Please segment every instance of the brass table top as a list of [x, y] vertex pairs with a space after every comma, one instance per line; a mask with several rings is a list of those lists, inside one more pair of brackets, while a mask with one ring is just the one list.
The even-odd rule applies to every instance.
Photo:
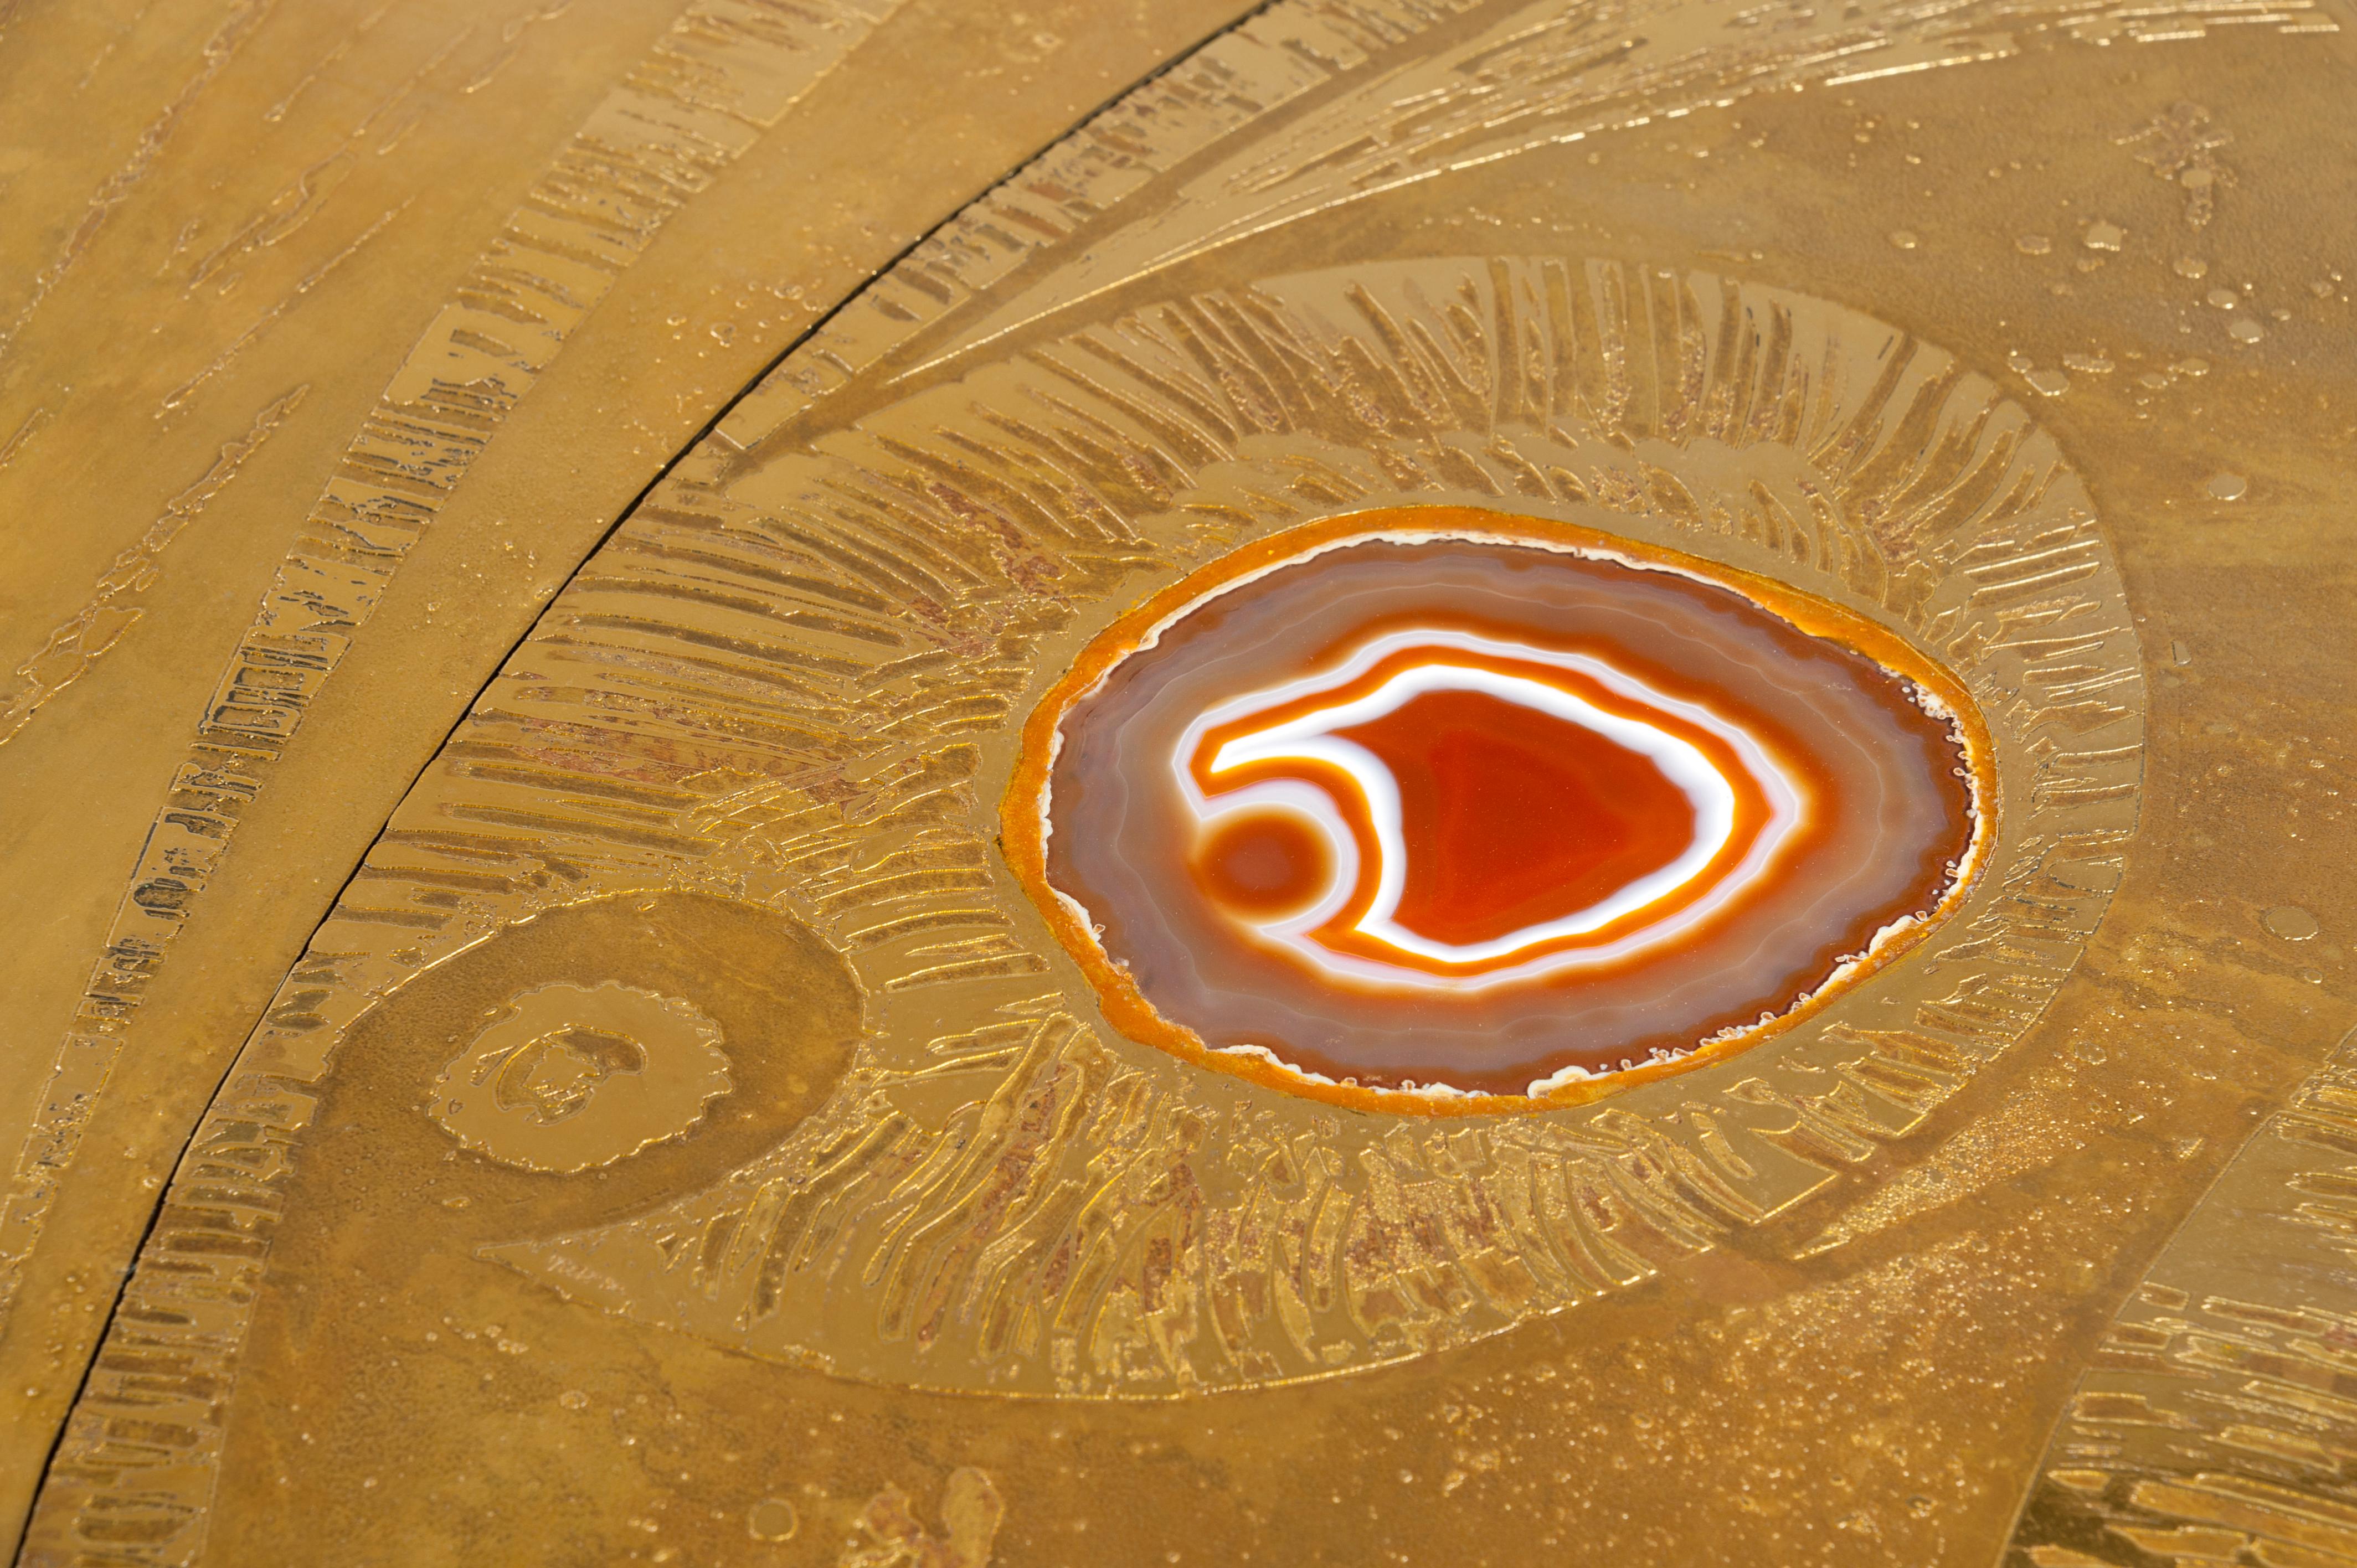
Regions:
[[[2340, 0], [1813, 5], [1472, 0], [963, 6], [924, 0], [19, 5], [0, 25], [0, 982], [12, 1047], [1, 1063], [0, 1503], [28, 1563], [635, 1562], [940, 1567], [1139, 1563], [2357, 1564], [2357, 987], [2350, 966], [2357, 450], [2357, 19]], [[1100, 636], [1211, 563], [1362, 516], [1495, 517], [1766, 583], [1887, 638], [1973, 707], [1986, 830], [1952, 912], [1791, 1026], [1531, 1102], [1414, 1106], [1157, 1047], [1001, 834], [1033, 714]]]

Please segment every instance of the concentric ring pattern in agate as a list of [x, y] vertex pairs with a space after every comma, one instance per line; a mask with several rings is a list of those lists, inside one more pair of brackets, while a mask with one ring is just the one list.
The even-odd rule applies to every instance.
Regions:
[[1541, 1095], [1580, 1079], [1673, 1058], [1773, 1023], [1861, 970], [1881, 944], [1932, 918], [1971, 864], [1977, 814], [1965, 738], [1953, 704], [1837, 637], [1814, 634], [1704, 568], [1531, 536], [1367, 532], [1239, 569], [1209, 568], [1151, 623], [1101, 637], [1056, 719], [1039, 810], [1045, 877], [1099, 983], [1143, 1005], [1149, 1036], [1264, 1058], [1307, 1082], [1437, 1094]]

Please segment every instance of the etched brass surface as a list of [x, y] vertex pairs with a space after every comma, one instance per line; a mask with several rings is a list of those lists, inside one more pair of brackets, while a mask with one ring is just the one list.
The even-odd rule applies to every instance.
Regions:
[[[907, 4], [331, 4], [18, 0], [0, 18], [0, 789], [6, 796], [0, 964], [9, 1047], [0, 1060], [0, 1410], [7, 1413], [0, 1519], [19, 1522], [159, 1192], [239, 1047], [390, 811], [495, 665], [619, 514], [709, 418], [851, 287], [1092, 108], [1237, 14], [1235, 5], [1033, 5], [1020, 33], [957, 5]], [[922, 138], [927, 156], [878, 181], [867, 148], [877, 136]]]
[[2015, 1537], [2016, 1551], [2039, 1568], [2141, 1563], [2150, 1558], [2319, 1564], [2357, 1560], [2357, 1505], [2346, 1474], [2357, 1407], [2349, 1397], [2357, 1329], [2349, 1284], [2357, 1223], [2357, 1095], [2348, 1042], [2256, 1130], [2124, 1303], [2071, 1398]]
[[[426, 324], [344, 391], [310, 475], [268, 466], [330, 399], [315, 363], [216, 421], [156, 502], [112, 489], [119, 538], [2, 546], [39, 563], [0, 764], [28, 800], [17, 898], [44, 905], [68, 774], [133, 721], [60, 722], [99, 683], [157, 731], [94, 811], [160, 816], [64, 937], [21, 943], [29, 1136], [5, 1221], [15, 1301], [0, 1358], [22, 1374], [26, 1562], [1382, 1563], [2318, 1563], [2357, 1561], [2345, 1453], [2357, 1299], [2348, 1253], [2352, 647], [2357, 55], [2336, 2], [1816, 8], [1282, 0], [1182, 55], [1213, 12], [1125, 38], [1103, 9], [1040, 18], [747, 5], [646, 16], [550, 128], [439, 282], [371, 285]], [[1028, 715], [1107, 627], [1231, 551], [1367, 510], [1421, 506], [1536, 520], [1768, 580], [1833, 605], [1960, 686], [1989, 733], [1986, 861], [1921, 941], [1747, 1048], [1614, 1073], [1587, 1102], [1437, 1117], [1313, 1100], [1133, 1039], [1028, 897], [998, 835]], [[909, 111], [963, 115], [962, 175], [858, 157], [862, 106], [1002, 55], [1067, 103]], [[209, 288], [404, 151], [391, 130], [238, 230], [170, 250], [174, 288]], [[25, 342], [159, 155], [155, 124], [80, 222], [27, 249]], [[1046, 43], [1087, 27], [1097, 70], [1170, 64], [1028, 165], [1015, 160], [1087, 106]], [[210, 667], [173, 658], [135, 621], [223, 615], [171, 574], [183, 558], [246, 586]], [[505, 81], [572, 78], [521, 54], [477, 94], [435, 62], [383, 112], [421, 137]], [[188, 372], [145, 348], [163, 428], [252, 371], [235, 338]], [[88, 460], [26, 373], [0, 394], [37, 403], [0, 464]], [[202, 91], [273, 25], [250, 4], [184, 61]], [[277, 865], [293, 885], [230, 979], [178, 979], [239, 941]], [[901, 257], [867, 206], [932, 214], [1015, 170]], [[791, 308], [704, 323], [740, 264]], [[807, 163], [833, 213], [782, 227], [774, 195]], [[377, 612], [471, 505], [409, 619]], [[196, 530], [253, 494], [250, 559]], [[662, 343], [694, 324], [721, 362], [673, 370]], [[16, 70], [48, 13], [0, 23]], [[75, 189], [67, 156], [5, 177]], [[545, 527], [544, 560], [497, 549]]]

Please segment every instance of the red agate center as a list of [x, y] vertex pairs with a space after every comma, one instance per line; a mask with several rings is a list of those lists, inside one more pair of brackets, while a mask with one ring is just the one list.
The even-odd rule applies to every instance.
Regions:
[[1464, 627], [1409, 626], [1371, 635], [1327, 668], [1220, 703], [1186, 729], [1171, 761], [1198, 827], [1197, 890], [1230, 910], [1251, 937], [1340, 983], [1463, 990], [1526, 980], [1626, 954], [1693, 928], [1768, 867], [1800, 826], [1809, 787], [1757, 736], [1707, 706], [1656, 689], [1593, 649], [1552, 648]]

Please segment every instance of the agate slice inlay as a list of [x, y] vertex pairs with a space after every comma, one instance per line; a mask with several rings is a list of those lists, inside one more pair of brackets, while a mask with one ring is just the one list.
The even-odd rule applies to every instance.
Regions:
[[1787, 1026], [1898, 951], [1958, 901], [1978, 856], [1987, 749], [1961, 690], [1894, 635], [1852, 613], [1780, 585], [1565, 525], [1447, 509], [1415, 509], [1317, 524], [1235, 553], [1177, 585], [1101, 635], [1034, 715], [1003, 819], [1010, 860], [1125, 1031], [1184, 1055], [1325, 1097], [1405, 1109], [1496, 1109], [1501, 1097], [1556, 1101], [1726, 1051]]

